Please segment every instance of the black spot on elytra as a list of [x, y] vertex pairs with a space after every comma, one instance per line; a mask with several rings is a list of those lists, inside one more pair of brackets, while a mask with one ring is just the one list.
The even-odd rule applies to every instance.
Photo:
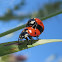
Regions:
[[43, 23], [41, 22], [40, 22], [41, 24]]
[[35, 33], [36, 35], [36, 32]]

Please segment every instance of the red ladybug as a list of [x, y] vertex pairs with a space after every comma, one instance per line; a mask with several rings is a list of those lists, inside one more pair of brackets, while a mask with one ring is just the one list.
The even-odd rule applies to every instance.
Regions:
[[31, 19], [27, 22], [26, 27], [32, 27], [36, 29], [36, 28], [42, 33], [44, 30], [44, 26], [43, 22], [39, 19], [38, 18], [34, 18], [32, 19]]
[[[36, 18], [32, 18], [34, 19], [30, 19], [26, 25], [26, 27], [21, 33], [19, 36], [19, 37], [18, 42], [19, 40], [19, 39], [23, 39], [24, 37], [29, 43], [28, 37], [31, 41], [31, 45], [32, 44], [33, 38], [31, 37], [37, 37], [38, 40], [38, 36], [44, 31], [44, 27], [43, 23], [40, 19]], [[27, 45], [28, 45], [28, 44], [27, 43]]]
[[31, 27], [27, 27], [25, 28], [26, 32], [28, 32], [29, 35], [35, 37], [40, 35], [41, 34], [39, 30], [37, 28], [35, 31], [35, 29]]
[[43, 29], [44, 32], [44, 26], [43, 22], [39, 19], [38, 18], [34, 18], [37, 24], [41, 26]]
[[[21, 34], [19, 35], [19, 39], [26, 39], [29, 42], [29, 39], [31, 40], [31, 44], [32, 44], [33, 38], [32, 37], [37, 37], [37, 40], [38, 40], [38, 37], [42, 33], [37, 29], [36, 30], [34, 28], [31, 27], [27, 27], [21, 32]], [[28, 39], [28, 38], [30, 38]], [[28, 44], [27, 44], [28, 45]]]

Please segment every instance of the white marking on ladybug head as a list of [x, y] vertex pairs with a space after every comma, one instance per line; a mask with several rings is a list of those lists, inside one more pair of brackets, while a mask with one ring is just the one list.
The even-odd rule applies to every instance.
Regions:
[[28, 37], [28, 34], [25, 34], [25, 38]]
[[20, 38], [22, 37], [20, 36], [19, 36]]
[[28, 32], [28, 30], [25, 31]]
[[20, 39], [23, 39], [21, 38], [23, 37], [19, 36]]
[[29, 23], [33, 24], [36, 22], [34, 21], [32, 21]]
[[24, 37], [23, 35], [22, 37]]

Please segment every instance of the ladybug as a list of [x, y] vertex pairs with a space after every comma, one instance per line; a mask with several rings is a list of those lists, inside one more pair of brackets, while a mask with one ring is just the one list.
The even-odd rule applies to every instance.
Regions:
[[35, 37], [39, 36], [41, 33], [38, 29], [35, 30], [34, 28], [30, 27], [26, 27], [25, 29], [26, 33], [27, 31], [29, 35], [30, 33], [30, 36]]
[[26, 23], [26, 27], [33, 27], [31, 28], [37, 29], [42, 33], [44, 30], [44, 25], [42, 21], [39, 19], [37, 18], [33, 18], [31, 19]]
[[[31, 44], [32, 44], [33, 38], [32, 37], [36, 37], [38, 41], [38, 38], [41, 33], [37, 28], [36, 30], [33, 28], [32, 27], [27, 27], [21, 32], [21, 34], [19, 35], [19, 39], [26, 39], [28, 42], [29, 43], [29, 39], [31, 40]], [[18, 43], [19, 43], [19, 40], [18, 40]], [[28, 38], [30, 38], [28, 39]], [[27, 45], [28, 45], [28, 44]]]

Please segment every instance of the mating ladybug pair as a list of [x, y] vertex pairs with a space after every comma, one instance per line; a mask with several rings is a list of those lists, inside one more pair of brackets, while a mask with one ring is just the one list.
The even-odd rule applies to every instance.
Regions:
[[[28, 41], [29, 44], [29, 38], [31, 40], [31, 44], [32, 44], [33, 38], [31, 37], [37, 37], [37, 41], [39, 36], [44, 30], [44, 26], [43, 23], [40, 19], [36, 18], [32, 18], [34, 19], [31, 19], [27, 22], [26, 27], [21, 33], [19, 36], [19, 38], [20, 40], [25, 39]], [[19, 41], [18, 40], [18, 42], [19, 42]], [[27, 43], [27, 45], [28, 45], [28, 44]]]

